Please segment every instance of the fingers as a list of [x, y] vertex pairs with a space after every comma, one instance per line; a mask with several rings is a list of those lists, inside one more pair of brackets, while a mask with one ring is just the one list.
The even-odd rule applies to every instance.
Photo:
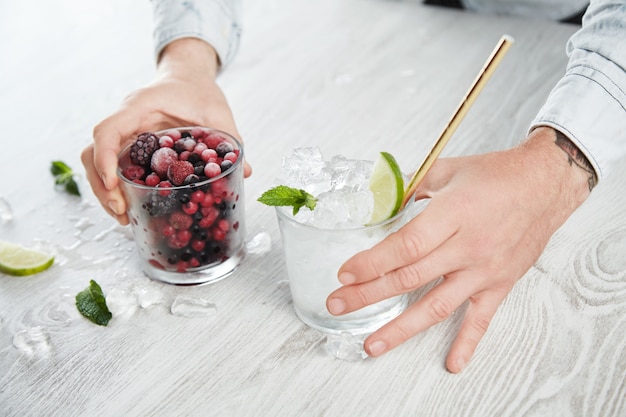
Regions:
[[[420, 332], [446, 319], [477, 290], [479, 283], [467, 278], [462, 278], [459, 274], [445, 279], [438, 285], [429, 291], [423, 298], [416, 302], [398, 317], [387, 324], [368, 337], [364, 344], [365, 351], [371, 356], [378, 356], [394, 348]], [[458, 282], [463, 279], [463, 284]]]
[[478, 344], [487, 331], [487, 329], [499, 306], [507, 295], [508, 291], [486, 290], [470, 298], [469, 303], [462, 326], [451, 348], [446, 361], [446, 366], [449, 371], [453, 373], [458, 373], [462, 371], [470, 360]]
[[[112, 190], [108, 190], [105, 186], [100, 175], [95, 168], [94, 163], [94, 145], [90, 145], [84, 149], [81, 155], [81, 159], [85, 168], [86, 177], [90, 184], [93, 191], [100, 203], [107, 213], [116, 219], [120, 224], [124, 225], [128, 224], [128, 218], [126, 212], [126, 202], [118, 186]], [[117, 160], [114, 165], [117, 166]]]
[[344, 314], [354, 311], [387, 298], [412, 291], [442, 276], [462, 267], [463, 258], [457, 251], [454, 244], [446, 244], [411, 264], [397, 269], [377, 278], [369, 281], [341, 287], [330, 294], [327, 300], [327, 308], [330, 313], [335, 315]]
[[118, 155], [122, 147], [122, 143], [130, 138], [141, 128], [140, 124], [139, 117], [134, 114], [132, 108], [123, 108], [98, 124], [94, 129], [93, 164], [95, 171], [106, 189], [110, 191], [116, 189], [118, 185], [118, 180], [116, 172]]
[[390, 272], [414, 263], [421, 259], [451, 237], [457, 230], [457, 225], [454, 216], [446, 216], [442, 219], [440, 215], [436, 215], [437, 209], [431, 204], [426, 209], [398, 231], [392, 234], [371, 249], [359, 253], [348, 260], [340, 267], [338, 274], [339, 281], [345, 285], [366, 282], [380, 277]]

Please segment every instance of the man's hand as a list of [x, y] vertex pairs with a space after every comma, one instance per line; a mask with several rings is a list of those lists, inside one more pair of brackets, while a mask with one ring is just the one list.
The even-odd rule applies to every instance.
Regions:
[[417, 198], [431, 198], [427, 207], [404, 227], [371, 249], [360, 253], [348, 260], [339, 270], [339, 280], [344, 286], [332, 293], [327, 300], [327, 307], [332, 314], [344, 314], [393, 296], [414, 290], [443, 276], [442, 281], [398, 317], [368, 337], [364, 347], [369, 356], [378, 356], [397, 346], [418, 333], [447, 318], [464, 303], [468, 302], [465, 318], [447, 358], [446, 365], [451, 372], [460, 372], [469, 361], [498, 307], [516, 283], [537, 260], [552, 235], [590, 193], [589, 172], [570, 162], [573, 157], [557, 143], [555, 131], [549, 128], [538, 128], [519, 148], [475, 156], [440, 159], [434, 164], [417, 191]]

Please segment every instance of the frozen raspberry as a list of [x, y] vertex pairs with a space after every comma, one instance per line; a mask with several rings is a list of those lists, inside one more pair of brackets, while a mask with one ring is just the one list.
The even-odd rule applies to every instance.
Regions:
[[132, 181], [136, 180], [140, 180], [144, 175], [145, 173], [145, 169], [141, 166], [133, 164], [123, 169], [122, 174], [124, 177]]
[[152, 132], [145, 132], [138, 135], [136, 141], [131, 145], [130, 156], [132, 163], [141, 166], [149, 166], [153, 154], [159, 147], [159, 140]]
[[182, 212], [176, 211], [170, 215], [169, 220], [170, 225], [172, 225], [175, 229], [180, 230], [185, 230], [190, 228], [193, 222], [192, 217]]
[[190, 162], [186, 161], [175, 161], [168, 166], [167, 173], [167, 177], [174, 185], [178, 186], [184, 184], [186, 178], [190, 175], [194, 174], [194, 166]]
[[169, 166], [176, 161], [178, 161], [178, 154], [173, 149], [169, 148], [160, 148], [153, 153], [151, 161], [151, 167], [153, 171], [163, 179], [166, 178]]

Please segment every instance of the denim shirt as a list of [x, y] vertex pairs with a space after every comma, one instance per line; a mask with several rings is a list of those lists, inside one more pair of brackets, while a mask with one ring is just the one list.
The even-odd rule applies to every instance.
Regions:
[[[604, 177], [613, 163], [626, 154], [626, 0], [591, 0], [583, 19], [582, 27], [568, 41], [566, 50], [569, 60], [563, 77], [554, 88], [531, 125], [530, 129], [540, 126], [548, 126], [560, 131], [571, 139], [586, 156], [595, 169], [599, 180]], [[241, 34], [241, 0], [152, 0], [154, 12], [155, 28], [154, 37], [157, 57], [165, 45], [174, 40], [186, 37], [200, 38], [211, 44], [217, 52], [223, 70], [235, 57]], [[463, 0], [467, 7], [488, 12], [503, 13], [503, 5], [510, 4], [512, 14], [527, 14], [530, 8], [556, 19], [580, 7], [582, 0]]]

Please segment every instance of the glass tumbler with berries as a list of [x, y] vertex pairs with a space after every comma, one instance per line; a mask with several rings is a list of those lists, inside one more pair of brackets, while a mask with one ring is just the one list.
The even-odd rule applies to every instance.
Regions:
[[142, 268], [148, 277], [159, 281], [181, 285], [197, 285], [216, 281], [230, 275], [245, 256], [245, 220], [243, 180], [243, 150], [241, 144], [230, 135], [224, 132], [203, 127], [181, 127], [157, 132], [145, 132], [140, 134], [120, 152], [117, 169], [128, 208], [128, 213]]

